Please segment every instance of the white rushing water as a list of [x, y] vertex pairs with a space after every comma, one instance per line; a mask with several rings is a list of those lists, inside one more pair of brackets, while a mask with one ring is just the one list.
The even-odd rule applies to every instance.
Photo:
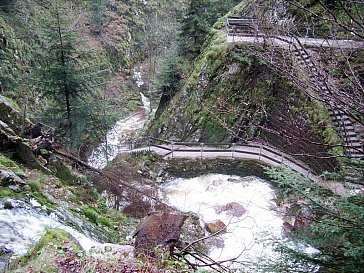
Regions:
[[[141, 108], [130, 115], [129, 116], [118, 121], [110, 131], [106, 134], [106, 140], [101, 143], [97, 148], [93, 150], [88, 160], [88, 164], [95, 168], [102, 169], [106, 166], [108, 162], [112, 160], [116, 157], [118, 153], [127, 151], [131, 148], [127, 138], [131, 136], [136, 132], [141, 129], [142, 129], [151, 111], [151, 106], [150, 101], [141, 91], [140, 93], [142, 105]], [[133, 78], [136, 84], [140, 89], [144, 84], [141, 72], [134, 70]]]
[[[226, 232], [221, 234], [216, 237], [223, 240], [223, 245], [213, 247], [210, 250], [209, 256], [216, 261], [221, 261], [235, 258], [239, 261], [250, 266], [243, 266], [245, 272], [258, 272], [253, 263], [278, 259], [279, 254], [274, 251], [273, 243], [279, 241], [284, 242], [283, 229], [283, 221], [282, 216], [277, 211], [277, 206], [274, 200], [275, 196], [274, 192], [269, 183], [256, 177], [244, 177], [216, 174], [210, 174], [190, 179], [185, 179], [179, 178], [169, 182], [162, 187], [169, 204], [184, 212], [192, 211], [198, 214], [203, 222], [210, 222], [216, 220], [220, 220], [227, 225]], [[228, 210], [220, 212], [219, 208], [231, 202], [235, 202], [243, 206], [247, 211], [240, 217], [232, 216]], [[241, 267], [241, 264], [228, 263], [225, 265]], [[253, 265], [253, 269], [249, 267]]]
[[8, 249], [12, 250], [15, 254], [20, 255], [26, 254], [32, 244], [36, 243], [44, 233], [46, 228], [59, 229], [66, 231], [74, 238], [87, 253], [92, 252], [96, 252], [106, 246], [115, 249], [119, 249], [127, 246], [121, 246], [110, 244], [103, 244], [94, 239], [89, 237], [69, 226], [62, 223], [54, 213], [47, 214], [39, 208], [37, 208], [38, 203], [31, 200], [30, 204], [20, 200], [12, 202], [16, 202], [18, 207], [11, 209], [0, 209], [0, 246], [3, 245]]
[[141, 109], [133, 113], [126, 118], [119, 120], [110, 131], [106, 134], [106, 141], [100, 144], [97, 148], [92, 151], [92, 153], [88, 159], [88, 164], [95, 168], [102, 169], [107, 165], [107, 162], [113, 160], [116, 156], [120, 152], [129, 150], [129, 146], [128, 137], [137, 131], [142, 129], [147, 119], [150, 112], [150, 102], [148, 98], [142, 93], [140, 93], [141, 97], [142, 105]]

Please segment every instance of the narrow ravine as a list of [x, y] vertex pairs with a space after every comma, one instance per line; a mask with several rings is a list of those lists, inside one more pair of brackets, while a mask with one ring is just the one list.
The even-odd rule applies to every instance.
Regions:
[[[129, 116], [118, 121], [115, 125], [107, 134], [105, 140], [97, 148], [92, 151], [92, 153], [88, 159], [88, 164], [94, 167], [99, 169], [103, 169], [108, 163], [116, 157], [118, 153], [129, 150], [131, 148], [128, 140], [131, 136], [136, 134], [140, 129], [142, 129], [146, 121], [151, 110], [150, 105], [150, 101], [141, 91], [140, 93], [142, 105], [141, 108], [137, 110], [131, 114]], [[136, 85], [140, 88], [144, 83], [141, 78], [140, 72], [134, 71], [134, 78]]]

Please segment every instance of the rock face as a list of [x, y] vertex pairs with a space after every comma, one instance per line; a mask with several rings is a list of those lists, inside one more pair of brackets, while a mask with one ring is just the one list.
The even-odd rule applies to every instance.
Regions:
[[147, 256], [152, 257], [156, 256], [156, 249], [160, 248], [165, 251], [173, 252], [174, 247], [179, 239], [182, 225], [186, 219], [185, 215], [176, 214], [159, 212], [155, 212], [142, 219], [133, 236], [135, 239], [135, 253]]
[[215, 233], [222, 232], [226, 231], [226, 227], [225, 223], [220, 220], [213, 220], [215, 221], [207, 222], [205, 223], [205, 227], [209, 233], [213, 234]]
[[8, 170], [0, 170], [0, 186], [4, 187], [8, 186], [11, 190], [16, 191], [26, 190], [30, 190], [29, 184], [28, 186], [24, 180], [23, 180], [17, 175], [12, 171]]
[[230, 202], [223, 206], [219, 206], [215, 208], [216, 213], [220, 214], [221, 213], [226, 210], [226, 214], [229, 216], [240, 217], [246, 212], [246, 210], [243, 205], [240, 204], [236, 202]]
[[7, 272], [8, 272], [9, 268], [9, 266], [10, 256], [12, 255], [12, 251], [8, 249], [4, 246], [0, 246], [0, 273]]

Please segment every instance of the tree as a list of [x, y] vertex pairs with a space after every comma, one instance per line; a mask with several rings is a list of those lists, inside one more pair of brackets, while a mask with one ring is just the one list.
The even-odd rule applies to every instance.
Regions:
[[102, 103], [99, 91], [103, 84], [102, 78], [107, 70], [98, 63], [91, 63], [91, 58], [95, 57], [92, 51], [88, 51], [82, 50], [80, 42], [76, 39], [74, 30], [71, 27], [70, 20], [67, 19], [66, 12], [62, 5], [62, 1], [56, 0], [52, 0], [50, 7], [50, 17], [42, 19], [42, 24], [44, 28], [44, 45], [46, 48], [40, 60], [39, 66], [40, 70], [42, 91], [45, 98], [48, 99], [47, 106], [43, 117], [54, 126], [59, 129], [59, 134], [65, 142], [73, 148], [79, 147], [88, 137], [99, 135], [96, 133], [106, 129], [110, 125], [105, 115], [101, 115]]
[[198, 55], [201, 51], [205, 36], [206, 36], [209, 30], [209, 20], [208, 20], [210, 16], [208, 8], [210, 3], [209, 4], [209, 0], [198, 0], [194, 1], [190, 1], [186, 14], [182, 20], [181, 27], [181, 31], [179, 36], [180, 40], [180, 44], [182, 53], [194, 57]]
[[209, 33], [210, 28], [217, 20], [219, 18], [227, 13], [232, 7], [241, 1], [231, 0], [218, 1], [212, 0], [194, 0], [190, 1], [185, 15], [181, 22], [181, 30], [179, 37], [182, 54], [187, 54], [187, 58], [189, 56], [193, 58], [197, 56], [201, 52], [203, 44], [205, 40], [205, 36]]
[[96, 34], [100, 34], [100, 32], [104, 23], [106, 19], [104, 13], [106, 9], [107, 3], [109, 1], [105, 0], [91, 0], [90, 6], [91, 4], [92, 17], [90, 21], [91, 25], [93, 29]]
[[278, 198], [281, 203], [281, 207], [287, 208], [286, 214], [291, 216], [295, 220], [295, 224], [291, 227], [292, 236], [297, 240], [306, 242], [321, 251], [314, 255], [305, 253], [287, 248], [282, 248], [282, 253], [287, 256], [285, 261], [280, 266], [280, 270], [284, 271], [288, 268], [292, 268], [292, 263], [298, 262], [298, 264], [309, 262], [319, 266], [321, 272], [360, 272], [364, 266], [364, 195], [360, 194], [353, 196], [338, 196], [327, 190], [322, 188], [317, 184], [300, 175], [286, 169], [277, 170], [275, 169], [267, 169], [268, 174], [272, 177], [273, 181], [278, 187]]

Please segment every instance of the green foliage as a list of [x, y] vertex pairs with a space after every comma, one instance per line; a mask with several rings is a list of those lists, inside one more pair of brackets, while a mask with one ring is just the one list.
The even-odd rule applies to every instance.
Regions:
[[92, 27], [95, 33], [100, 34], [102, 27], [106, 20], [104, 13], [106, 9], [106, 6], [108, 1], [106, 0], [91, 0], [91, 4], [90, 2], [92, 14], [90, 21]]
[[91, 221], [94, 223], [97, 223], [99, 217], [97, 212], [92, 208], [91, 207], [87, 207], [82, 210], [84, 215]]
[[[278, 193], [284, 201], [309, 213], [304, 216], [309, 223], [307, 227], [295, 230], [294, 237], [300, 240], [302, 240], [319, 249], [321, 252], [314, 257], [302, 253], [286, 250], [293, 260], [299, 255], [301, 260], [308, 260], [320, 265], [320, 272], [361, 272], [364, 265], [364, 195], [359, 195], [352, 197], [337, 196], [304, 177], [287, 169], [267, 169], [267, 172], [278, 186]], [[287, 266], [292, 262], [287, 260]]]
[[109, 117], [105, 110], [106, 101], [101, 98], [100, 93], [100, 87], [104, 84], [102, 75], [108, 71], [101, 63], [93, 63], [91, 59], [95, 57], [92, 51], [82, 50], [69, 21], [66, 16], [67, 11], [59, 0], [52, 0], [50, 7], [50, 16], [42, 18], [43, 34], [44, 44], [46, 48], [43, 55], [39, 59], [40, 74], [43, 94], [49, 100], [43, 116], [44, 120], [60, 130], [58, 132], [64, 143], [73, 148], [77, 148], [87, 141], [91, 136], [95, 139], [100, 138], [111, 125], [112, 121]]

